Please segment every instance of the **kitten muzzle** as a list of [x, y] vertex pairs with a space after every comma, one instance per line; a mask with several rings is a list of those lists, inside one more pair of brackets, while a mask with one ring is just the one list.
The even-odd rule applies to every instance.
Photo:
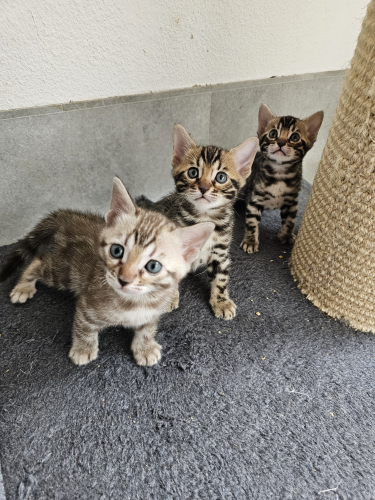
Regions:
[[123, 287], [129, 284], [130, 283], [129, 281], [125, 281], [123, 280], [119, 277], [118, 276], [118, 280], [121, 286]]
[[286, 156], [286, 154], [282, 149], [281, 147], [280, 149], [279, 149], [275, 151], [274, 150], [274, 154], [276, 154], [280, 153], [284, 156]]
[[202, 196], [195, 199], [195, 201], [199, 203], [200, 204], [207, 204], [211, 202], [206, 198], [205, 197], [203, 194]]
[[122, 294], [126, 295], [136, 295], [143, 294], [145, 291], [145, 289], [141, 288], [133, 287], [132, 288], [130, 284], [130, 287], [126, 286], [121, 288], [120, 290]]
[[146, 290], [144, 286], [140, 286], [136, 284], [134, 286], [133, 282], [125, 281], [118, 277], [118, 281], [120, 285], [119, 291], [123, 294], [126, 295], [132, 295], [143, 294]]
[[210, 189], [211, 185], [210, 187], [207, 183], [203, 183], [198, 186], [197, 194], [198, 193], [202, 194], [196, 198], [194, 200], [201, 204], [205, 204], [210, 203], [210, 201], [205, 195]]
[[[290, 148], [286, 146], [284, 142], [280, 141], [280, 144], [279, 142], [276, 144], [270, 146], [269, 149], [269, 154], [276, 155], [274, 156], [279, 156], [283, 157], [284, 156], [288, 156], [290, 153]], [[276, 148], [273, 150], [271, 149]]]
[[121, 291], [124, 293], [134, 294], [139, 293], [142, 291], [140, 287], [136, 285], [133, 284], [133, 279], [132, 281], [128, 281], [121, 279], [123, 278], [118, 277], [118, 281], [121, 287]]

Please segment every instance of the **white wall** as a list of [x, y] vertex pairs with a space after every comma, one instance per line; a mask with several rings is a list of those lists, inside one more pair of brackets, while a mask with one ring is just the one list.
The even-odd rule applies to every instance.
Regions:
[[0, 110], [46, 105], [210, 84], [257, 79], [273, 76], [309, 73], [346, 68], [352, 56], [368, 0], [78, 0], [1, 0], [0, 5]]

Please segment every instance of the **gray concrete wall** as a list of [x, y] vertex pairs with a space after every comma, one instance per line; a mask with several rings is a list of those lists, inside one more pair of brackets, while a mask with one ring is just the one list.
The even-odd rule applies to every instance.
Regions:
[[0, 112], [0, 245], [11, 243], [25, 234], [42, 216], [59, 207], [94, 210], [104, 214], [109, 207], [112, 179], [115, 174], [121, 178], [133, 196], [144, 194], [155, 200], [173, 189], [170, 164], [172, 149], [171, 133], [173, 124], [178, 123], [184, 126], [197, 143], [219, 145], [230, 149], [256, 133], [258, 107], [265, 102], [277, 115], [290, 114], [303, 118], [322, 108], [326, 115], [316, 145], [307, 155], [304, 166], [304, 176], [309, 182], [313, 180], [332, 120], [345, 72], [338, 71], [195, 88], [153, 94], [122, 97], [37, 108]]

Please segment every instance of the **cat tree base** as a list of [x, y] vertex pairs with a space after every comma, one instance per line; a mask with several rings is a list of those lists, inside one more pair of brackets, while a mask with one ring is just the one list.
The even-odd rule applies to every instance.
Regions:
[[369, 4], [350, 69], [346, 77], [335, 115], [291, 258], [290, 266], [292, 274], [303, 294], [323, 311], [333, 317], [341, 319], [357, 329], [375, 332], [375, 0]]

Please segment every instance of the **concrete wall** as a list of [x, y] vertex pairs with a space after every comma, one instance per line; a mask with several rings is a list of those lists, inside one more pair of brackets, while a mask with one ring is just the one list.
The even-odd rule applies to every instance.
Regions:
[[155, 200], [173, 188], [170, 172], [172, 124], [181, 123], [198, 143], [233, 147], [256, 132], [258, 105], [266, 102], [276, 114], [293, 114], [302, 118], [322, 108], [326, 115], [317, 143], [307, 157], [304, 166], [304, 178], [311, 182], [315, 174], [344, 77], [343, 67], [347, 67], [352, 56], [367, 0], [270, 0], [266, 1], [220, 0], [89, 0], [3, 0], [0, 11], [0, 244], [9, 243], [22, 236], [48, 211], [61, 207], [97, 210], [103, 213], [108, 208], [113, 174], [122, 178], [133, 195], [143, 193]]
[[5, 110], [159, 91], [203, 85], [252, 80], [277, 76], [339, 70], [346, 67], [351, 59], [368, 0], [252, 0], [89, 0], [2, 0], [0, 10], [0, 110]]
[[267, 103], [276, 114], [292, 114], [299, 117], [305, 117], [320, 109], [325, 110], [325, 118], [316, 144], [305, 159], [304, 176], [309, 182], [313, 179], [334, 113], [345, 71], [332, 72], [194, 88], [183, 90], [53, 106], [0, 113], [0, 244], [10, 243], [21, 237], [44, 215], [54, 209], [62, 207], [96, 210], [103, 213], [108, 209], [113, 175], [119, 175], [133, 196], [143, 193], [155, 200], [173, 188], [170, 165], [172, 150], [172, 126], [176, 123], [182, 124], [197, 143], [208, 144], [212, 143], [228, 148], [236, 146], [248, 137], [256, 134], [258, 108], [261, 103]]

